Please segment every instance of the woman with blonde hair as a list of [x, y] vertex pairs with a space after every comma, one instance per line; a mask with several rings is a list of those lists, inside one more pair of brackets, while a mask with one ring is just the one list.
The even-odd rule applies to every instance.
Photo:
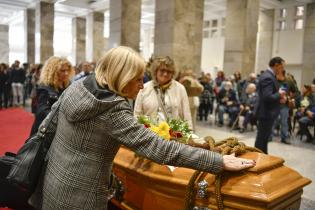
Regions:
[[135, 117], [142, 115], [146, 115], [152, 117], [157, 117], [159, 121], [163, 121], [169, 118], [172, 119], [181, 119], [187, 121], [191, 130], [193, 128], [188, 97], [187, 93], [184, 86], [180, 83], [174, 80], [177, 76], [178, 73], [175, 67], [174, 61], [170, 57], [166, 56], [167, 57], [162, 57], [154, 58], [151, 65], [151, 69], [152, 81], [145, 83], [143, 90], [140, 91], [138, 95], [135, 103], [134, 112]]
[[162, 164], [169, 164], [177, 166], [189, 167], [214, 173], [220, 173], [223, 169], [232, 170], [239, 170], [253, 166], [255, 161], [238, 158], [231, 155], [223, 156], [214, 152], [197, 148], [171, 141], [165, 141], [149, 129], [147, 129], [134, 118], [131, 108], [127, 98], [132, 99], [136, 98], [137, 94], [143, 87], [143, 79], [145, 63], [138, 53], [130, 48], [121, 46], [109, 50], [97, 63], [95, 74], [91, 74], [84, 80], [79, 80], [67, 88], [52, 108], [52, 110], [58, 109], [58, 119], [54, 118], [53, 123], [56, 133], [46, 157], [47, 163], [44, 168], [35, 192], [28, 201], [37, 209], [52, 210], [60, 209], [69, 210], [106, 210], [109, 197], [110, 176], [114, 158], [120, 146], [123, 145], [135, 151], [140, 155]]
[[36, 94], [37, 106], [35, 109], [35, 120], [32, 127], [30, 136], [37, 132], [38, 128], [41, 123], [51, 110], [51, 106], [57, 101], [59, 97], [62, 93], [70, 84], [70, 78], [74, 75], [74, 71], [70, 62], [66, 58], [51, 56], [45, 63], [41, 71], [39, 81], [39, 85], [36, 90]]

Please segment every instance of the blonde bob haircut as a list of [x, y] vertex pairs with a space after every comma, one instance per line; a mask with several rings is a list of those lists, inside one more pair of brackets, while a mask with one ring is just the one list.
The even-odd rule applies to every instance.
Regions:
[[132, 49], [128, 47], [122, 46], [118, 46], [120, 47], [113, 48], [106, 52], [105, 54], [98, 62], [95, 69], [95, 76], [96, 80], [101, 87], [105, 87], [107, 85], [110, 90], [122, 96], [126, 96], [123, 90], [129, 82], [144, 74], [145, 66], [145, 61], [137, 52]]
[[[70, 79], [74, 74], [74, 69], [73, 69], [71, 64], [67, 59], [62, 57], [53, 56], [46, 60], [46, 61], [41, 71], [39, 83], [45, 85], [53, 87], [56, 91], [61, 86], [65, 88], [69, 86], [70, 84]], [[64, 66], [66, 66], [68, 71], [69, 76], [69, 80], [61, 84], [59, 80], [59, 74], [58, 76], [59, 71], [61, 71]]]

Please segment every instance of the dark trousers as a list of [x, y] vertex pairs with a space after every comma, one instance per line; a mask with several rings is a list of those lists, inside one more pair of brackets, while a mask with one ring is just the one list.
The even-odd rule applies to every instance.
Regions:
[[210, 105], [212, 104], [208, 103], [201, 103], [199, 106], [199, 111], [198, 109], [199, 116], [199, 120], [202, 121], [204, 117], [205, 120], [206, 122], [209, 114], [210, 109]]
[[267, 148], [268, 140], [271, 134], [274, 121], [276, 120], [272, 119], [259, 119], [258, 124], [258, 129], [255, 143], [255, 147], [261, 150], [265, 153], [268, 154]]

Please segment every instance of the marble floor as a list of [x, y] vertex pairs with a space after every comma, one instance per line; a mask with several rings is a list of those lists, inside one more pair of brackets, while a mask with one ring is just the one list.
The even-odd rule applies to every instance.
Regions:
[[[268, 151], [270, 155], [282, 157], [285, 161], [284, 164], [293, 169], [297, 171], [302, 175], [314, 181], [309, 185], [304, 188], [304, 192], [302, 196], [301, 210], [314, 210], [315, 208], [315, 145], [307, 143], [294, 136], [289, 139], [292, 145], [288, 145], [281, 143], [279, 138], [275, 137], [272, 142], [269, 142], [268, 147]], [[247, 146], [254, 146], [255, 139], [256, 135], [256, 130], [252, 131], [248, 131], [244, 133], [240, 134], [237, 130], [231, 132], [229, 127], [218, 127], [213, 124], [213, 118], [208, 121], [197, 121], [196, 134], [201, 137], [206, 136], [212, 136], [217, 142], [231, 136], [237, 137], [240, 141], [244, 142]]]

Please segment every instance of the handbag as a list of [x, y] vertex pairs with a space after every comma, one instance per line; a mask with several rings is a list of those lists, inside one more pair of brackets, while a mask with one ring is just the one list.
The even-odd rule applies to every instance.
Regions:
[[56, 109], [53, 110], [47, 117], [41, 125], [37, 133], [29, 138], [23, 146], [18, 150], [17, 154], [9, 153], [2, 157], [0, 157], [0, 169], [1, 173], [0, 180], [0, 206], [5, 206], [13, 208], [17, 205], [27, 205], [27, 200], [34, 191], [42, 171], [43, 166], [46, 161], [46, 156], [55, 134], [55, 127], [53, 124], [53, 120], [57, 115], [60, 103], [59, 103]]
[[0, 157], [0, 207], [8, 207], [12, 209], [14, 209], [29, 210], [33, 208], [27, 203], [29, 196], [29, 194], [24, 192], [23, 190], [18, 187], [20, 186], [12, 185], [6, 178], [10, 170], [12, 165], [15, 164], [16, 160], [15, 158], [16, 154], [8, 152], [6, 152], [4, 156]]

